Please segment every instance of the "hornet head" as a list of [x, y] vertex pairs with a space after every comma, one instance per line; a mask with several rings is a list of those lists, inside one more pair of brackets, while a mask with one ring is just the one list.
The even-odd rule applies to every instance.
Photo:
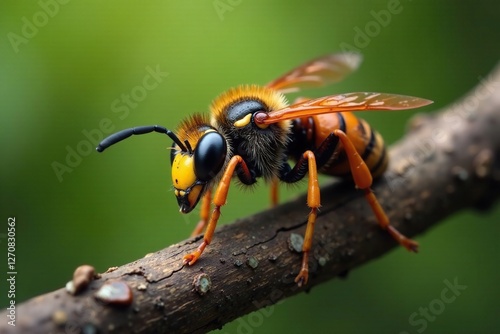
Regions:
[[226, 160], [227, 152], [227, 144], [224, 136], [220, 133], [199, 115], [195, 115], [182, 122], [177, 130], [178, 142], [174, 142], [171, 155], [172, 178], [174, 191], [181, 213], [188, 213], [194, 209], [202, 196], [211, 186], [223, 168]]
[[212, 126], [207, 117], [196, 114], [181, 122], [176, 134], [166, 128], [157, 125], [136, 127], [123, 130], [109, 136], [99, 143], [96, 149], [99, 152], [133, 135], [139, 135], [154, 132], [166, 134], [174, 141], [171, 153], [172, 177], [175, 195], [181, 212], [187, 213], [193, 210], [202, 196], [208, 188], [212, 186], [223, 167], [225, 163], [227, 154], [227, 145], [225, 137]]

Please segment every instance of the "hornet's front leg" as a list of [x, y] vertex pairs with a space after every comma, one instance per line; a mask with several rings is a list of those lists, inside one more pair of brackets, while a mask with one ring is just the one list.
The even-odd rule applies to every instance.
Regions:
[[184, 264], [193, 265], [201, 255], [206, 247], [210, 244], [218, 221], [220, 216], [220, 209], [226, 202], [231, 180], [236, 167], [241, 166], [238, 175], [247, 184], [251, 184], [255, 182], [255, 178], [248, 168], [245, 162], [241, 156], [237, 155], [231, 158], [218, 185], [215, 193], [213, 199], [214, 208], [210, 217], [204, 236], [203, 241], [195, 251], [184, 256], [183, 259]]
[[200, 214], [200, 220], [199, 222], [191, 234], [191, 238], [198, 235], [202, 233], [206, 226], [207, 226], [210, 212], [211, 203], [211, 199], [212, 189], [208, 189], [202, 199]]

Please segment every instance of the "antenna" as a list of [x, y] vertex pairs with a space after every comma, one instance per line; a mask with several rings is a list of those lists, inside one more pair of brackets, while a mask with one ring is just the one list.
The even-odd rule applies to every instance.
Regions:
[[102, 140], [96, 148], [97, 152], [103, 152], [106, 148], [119, 142], [133, 135], [140, 135], [155, 132], [166, 134], [168, 136], [180, 147], [182, 151], [187, 151], [186, 147], [173, 132], [164, 127], [156, 125], [150, 126], [143, 126], [126, 129], [113, 134]]
[[193, 152], [191, 145], [187, 139], [184, 142], [187, 148], [188, 153], [190, 154], [194, 153]]

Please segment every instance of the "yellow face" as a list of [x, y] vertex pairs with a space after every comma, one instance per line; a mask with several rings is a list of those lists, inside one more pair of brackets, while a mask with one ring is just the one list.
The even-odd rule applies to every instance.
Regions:
[[199, 182], [195, 174], [194, 157], [192, 154], [185, 154], [180, 153], [176, 154], [172, 164], [172, 179], [175, 190], [173, 190], [178, 202], [181, 213], [188, 213], [196, 206], [204, 191], [205, 183]]
[[227, 153], [227, 144], [225, 138], [212, 127], [204, 123], [200, 125], [199, 123], [193, 124], [193, 118], [182, 124], [182, 129], [191, 129], [191, 135], [184, 142], [184, 148], [174, 144], [172, 155], [172, 178], [175, 194], [181, 213], [187, 213], [193, 210], [196, 205], [214, 179], [220, 174], [223, 168]]

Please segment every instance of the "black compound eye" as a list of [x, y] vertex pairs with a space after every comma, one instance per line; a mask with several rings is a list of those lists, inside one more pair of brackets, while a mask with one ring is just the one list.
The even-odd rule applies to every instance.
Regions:
[[171, 165], [173, 165], [174, 160], [175, 158], [176, 152], [175, 145], [177, 144], [173, 143], [171, 147], [170, 154]]
[[219, 172], [223, 165], [226, 157], [227, 151], [226, 142], [221, 134], [215, 131], [213, 132], [209, 132], [202, 136], [198, 142], [194, 154], [194, 159], [195, 173], [198, 179], [202, 181], [208, 181], [214, 177]]

